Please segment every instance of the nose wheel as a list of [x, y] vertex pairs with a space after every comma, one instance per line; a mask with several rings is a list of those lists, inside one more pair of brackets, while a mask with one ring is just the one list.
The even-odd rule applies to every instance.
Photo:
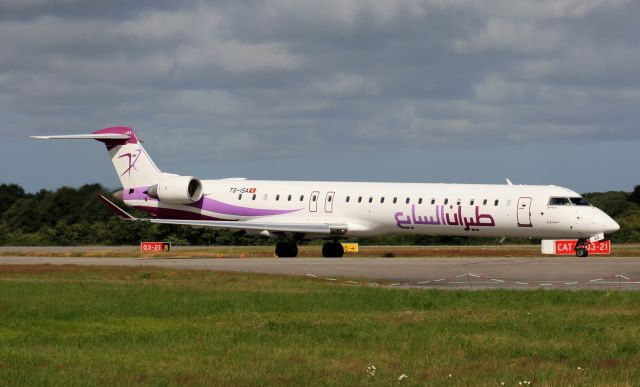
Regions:
[[589, 254], [587, 247], [587, 243], [588, 243], [586, 239], [579, 239], [576, 244], [575, 250], [577, 258], [578, 257], [583, 258], [588, 256]]

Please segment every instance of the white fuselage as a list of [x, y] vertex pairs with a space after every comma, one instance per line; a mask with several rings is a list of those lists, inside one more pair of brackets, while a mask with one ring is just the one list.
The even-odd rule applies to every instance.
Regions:
[[127, 205], [141, 209], [163, 218], [217, 220], [279, 223], [324, 223], [338, 227], [344, 225], [347, 230], [343, 237], [370, 236], [393, 233], [460, 236], [543, 238], [586, 238], [601, 233], [615, 232], [619, 227], [612, 219], [599, 209], [587, 204], [550, 205], [550, 198], [580, 198], [579, 194], [563, 187], [551, 186], [457, 184], [387, 183], [291, 181], [269, 181], [234, 179], [202, 180], [204, 199], [190, 205], [166, 204], [142, 194], [147, 187], [124, 188], [124, 200]]
[[400, 233], [455, 236], [510, 237], [557, 239], [564, 238], [577, 239], [576, 256], [588, 256], [586, 241], [601, 239], [619, 229], [619, 225], [605, 213], [586, 202], [575, 191], [555, 186], [384, 183], [293, 181], [265, 181], [241, 179], [199, 180], [191, 176], [182, 176], [162, 172], [150, 158], [131, 127], [118, 126], [101, 129], [90, 134], [35, 136], [40, 139], [93, 139], [104, 143], [123, 187], [115, 196], [131, 206], [150, 213], [152, 218], [138, 219], [125, 212], [105, 198], [100, 198], [119, 218], [157, 223], [236, 230], [267, 235], [279, 239], [274, 253], [280, 257], [295, 257], [298, 253], [297, 242], [304, 239], [328, 239], [334, 241], [325, 243], [321, 254], [326, 257], [342, 257], [345, 249], [336, 241], [341, 238]]

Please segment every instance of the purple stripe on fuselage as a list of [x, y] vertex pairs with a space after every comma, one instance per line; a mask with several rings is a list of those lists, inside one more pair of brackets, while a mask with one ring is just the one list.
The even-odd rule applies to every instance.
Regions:
[[190, 206], [217, 213], [231, 215], [250, 217], [248, 216], [265, 216], [286, 214], [298, 211], [301, 209], [283, 210], [263, 209], [246, 207], [229, 204], [208, 197], [204, 197], [199, 201], [189, 205]]
[[[247, 217], [279, 215], [300, 211], [300, 209], [283, 210], [265, 209], [245, 207], [229, 204], [204, 196], [200, 201], [186, 205], [188, 206], [202, 210], [227, 215]], [[123, 200], [133, 200], [155, 202], [158, 200], [150, 197], [144, 193], [149, 187], [137, 187], [132, 189], [125, 189], [123, 193]]]
[[136, 205], [134, 208], [147, 212], [154, 216], [158, 218], [167, 219], [174, 219], [197, 220], [204, 220], [219, 221], [224, 220], [229, 221], [228, 219], [224, 219], [212, 217], [195, 212], [184, 210], [173, 209], [161, 207], [141, 206]]

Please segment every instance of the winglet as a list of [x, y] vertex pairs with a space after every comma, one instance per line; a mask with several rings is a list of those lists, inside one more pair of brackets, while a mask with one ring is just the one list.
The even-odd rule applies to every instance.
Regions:
[[98, 194], [97, 196], [113, 213], [121, 219], [134, 221], [139, 219], [134, 217], [113, 203], [105, 197], [102, 195]]

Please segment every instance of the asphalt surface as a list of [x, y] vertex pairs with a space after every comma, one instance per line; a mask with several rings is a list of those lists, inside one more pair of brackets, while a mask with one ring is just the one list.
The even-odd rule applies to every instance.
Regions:
[[355, 285], [374, 286], [475, 289], [504, 288], [533, 289], [537, 288], [558, 289], [601, 289], [640, 290], [640, 257], [591, 257], [584, 259], [572, 257], [518, 258], [343, 258], [339, 259], [313, 258], [280, 259], [270, 258], [254, 258], [244, 259], [234, 258], [176, 259], [152, 258], [79, 258], [7, 256], [0, 258], [0, 264], [34, 264], [108, 266], [152, 266], [176, 269], [207, 270], [277, 274], [303, 276], [320, 281], [342, 282]]

